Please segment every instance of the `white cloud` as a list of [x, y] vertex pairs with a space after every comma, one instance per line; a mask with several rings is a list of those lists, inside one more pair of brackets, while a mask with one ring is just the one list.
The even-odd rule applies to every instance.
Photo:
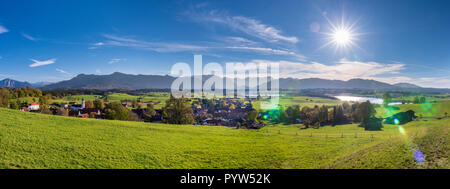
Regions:
[[95, 72], [98, 73], [102, 73], [100, 69], [96, 69]]
[[399, 70], [404, 69], [404, 64], [383, 64], [375, 62], [371, 62], [349, 61], [342, 59], [337, 63], [330, 65], [323, 64], [314, 62], [308, 64], [304, 63], [289, 62], [283, 61], [280, 62], [280, 75], [287, 77], [300, 78], [309, 78], [314, 77], [318, 78], [333, 79], [346, 80], [356, 78], [365, 78], [372, 77], [383, 74], [397, 74]]
[[33, 67], [43, 66], [45, 65], [54, 64], [56, 61], [56, 59], [52, 59], [43, 61], [39, 61], [34, 59], [29, 59], [35, 63], [32, 64], [28, 66]]
[[21, 33], [23, 34], [21, 35], [27, 39], [28, 39], [32, 41], [36, 41], [37, 39], [36, 38], [29, 35], [25, 33]]
[[238, 37], [230, 36], [231, 37], [226, 37], [224, 41], [234, 44], [239, 44], [250, 45], [254, 45], [258, 43], [256, 42], [242, 37]]
[[94, 49], [101, 48], [99, 47], [106, 45], [102, 42], [98, 42], [94, 44], [92, 44], [94, 45], [88, 48], [89, 49]]
[[[204, 51], [216, 49], [225, 49], [247, 51], [252, 51], [266, 54], [287, 55], [291, 55], [296, 57], [304, 61], [304, 56], [291, 51], [261, 47], [251, 46], [228, 46], [224, 44], [216, 43], [210, 43], [206, 46], [176, 43], [154, 42], [150, 42], [139, 40], [133, 39], [135, 38], [117, 36], [113, 35], [105, 35], [103, 36], [109, 40], [102, 42], [102, 46], [127, 47], [140, 49], [145, 50], [150, 50], [158, 52], [170, 52], [193, 51]], [[236, 37], [228, 38], [234, 42], [247, 43], [251, 43], [253, 42], [244, 38]], [[94, 49], [98, 46], [94, 46], [89, 49]]]
[[108, 64], [112, 64], [117, 63], [121, 61], [126, 61], [126, 59], [114, 58], [115, 59], [111, 59], [108, 63]]
[[414, 83], [416, 83], [421, 86], [425, 87], [440, 88], [450, 88], [450, 77], [422, 77], [415, 80], [414, 79]]
[[[404, 69], [404, 64], [383, 64], [375, 62], [370, 62], [348, 61], [344, 59], [334, 64], [328, 65], [316, 62], [306, 63], [300, 62], [282, 61], [260, 60], [254, 60], [246, 63], [275, 63], [279, 65], [279, 76], [282, 78], [296, 78], [300, 79], [309, 78], [318, 78], [336, 80], [346, 80], [358, 78], [367, 79], [371, 79], [391, 83], [411, 81], [410, 78], [402, 76], [386, 76], [384, 75], [394, 74], [403, 69]], [[383, 78], [379, 75], [385, 76]]]
[[200, 23], [211, 22], [224, 25], [231, 28], [233, 30], [239, 31], [251, 36], [270, 42], [277, 42], [282, 41], [292, 43], [298, 43], [298, 38], [293, 36], [289, 36], [281, 35], [282, 31], [272, 26], [265, 24], [261, 23], [261, 21], [255, 19], [242, 16], [230, 16], [224, 13], [220, 13], [215, 10], [211, 10], [213, 11], [199, 13], [192, 11], [185, 12], [186, 16], [187, 15], [193, 20]]
[[127, 37], [123, 37], [112, 35], [107, 35], [107, 34], [103, 36], [109, 40], [101, 44], [107, 46], [112, 46], [127, 47], [136, 48], [146, 50], [150, 50], [158, 52], [176, 52], [187, 51], [206, 50], [208, 47], [186, 44], [177, 43], [157, 42], [149, 42], [141, 40], [137, 40], [132, 38]]
[[0, 34], [5, 33], [10, 31], [6, 28], [4, 26], [0, 25]]
[[246, 50], [253, 51], [257, 51], [270, 54], [290, 55], [295, 55], [295, 53], [293, 52], [288, 51], [284, 50], [280, 50], [269, 48], [256, 47], [238, 46], [234, 46], [232, 47], [226, 47], [224, 48], [233, 49]]
[[61, 69], [56, 68], [56, 72], [57, 71], [64, 74], [71, 75], [72, 75], [72, 74], [65, 71]]

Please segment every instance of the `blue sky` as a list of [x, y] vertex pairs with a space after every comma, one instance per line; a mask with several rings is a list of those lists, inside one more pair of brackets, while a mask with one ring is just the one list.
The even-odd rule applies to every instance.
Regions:
[[[45, 81], [53, 82], [70, 79], [78, 74], [109, 74], [115, 72], [135, 74], [167, 74], [173, 64], [180, 62], [193, 63], [193, 54], [202, 54], [204, 63], [213, 62], [223, 63], [232, 62], [280, 62], [281, 77], [307, 78], [312, 77], [346, 80], [353, 78], [373, 79], [390, 83], [407, 82], [429, 87], [450, 87], [449, 67], [450, 59], [450, 14], [448, 1], [383, 0], [333, 1], [312, 0], [308, 1], [262, 1], [258, 0], [230, 1], [119, 1], [112, 0], [98, 1], [44, 1], [0, 1], [0, 77], [32, 82]], [[353, 45], [338, 48], [335, 44], [325, 45], [332, 40], [329, 35], [333, 33], [333, 26], [352, 26]]]

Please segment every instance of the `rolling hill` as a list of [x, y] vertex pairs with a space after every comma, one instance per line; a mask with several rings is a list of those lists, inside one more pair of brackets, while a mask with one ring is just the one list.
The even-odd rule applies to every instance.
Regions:
[[[0, 168], [38, 169], [57, 168], [61, 169], [112, 168], [141, 168], [212, 169], [219, 168], [223, 169], [312, 168], [417, 168], [411, 148], [410, 142], [400, 133], [395, 125], [385, 125], [383, 131], [367, 131], [353, 124], [302, 130], [295, 126], [277, 125], [264, 127], [260, 130], [235, 129], [226, 127], [157, 124], [138, 122], [87, 119], [47, 115], [0, 108], [0, 151]], [[407, 132], [412, 134], [423, 133], [423, 128], [438, 128], [449, 129], [445, 126], [449, 119], [417, 121], [403, 126]], [[423, 141], [423, 150], [428, 145], [432, 146], [436, 140]], [[449, 135], [441, 131], [436, 133], [446, 141]]]

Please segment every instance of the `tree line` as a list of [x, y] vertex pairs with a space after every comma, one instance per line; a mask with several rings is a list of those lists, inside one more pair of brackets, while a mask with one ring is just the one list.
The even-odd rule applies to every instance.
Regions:
[[355, 103], [351, 105], [347, 102], [345, 102], [341, 105], [332, 106], [330, 107], [325, 105], [319, 106], [315, 106], [312, 108], [305, 106], [306, 107], [301, 107], [297, 105], [290, 106], [285, 109], [281, 106], [272, 117], [272, 121], [277, 123], [292, 124], [301, 123], [307, 128], [318, 128], [326, 125], [330, 125], [334, 126], [336, 125], [354, 123], [358, 123], [367, 130], [377, 130], [381, 129], [380, 119], [375, 118], [376, 111], [374, 105], [368, 101], [361, 103]]

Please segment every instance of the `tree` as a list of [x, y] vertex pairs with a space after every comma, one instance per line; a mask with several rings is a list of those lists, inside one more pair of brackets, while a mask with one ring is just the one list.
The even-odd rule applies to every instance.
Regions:
[[337, 105], [339, 106], [334, 107], [333, 111], [333, 115], [334, 121], [333, 123], [334, 125], [339, 124], [343, 124], [341, 123], [345, 122], [345, 118], [344, 114], [343, 107], [342, 105]]
[[99, 99], [95, 99], [93, 103], [94, 103], [94, 107], [98, 109], [104, 109], [105, 108], [105, 104], [104, 104], [103, 100]]
[[85, 108], [94, 108], [95, 106], [93, 101], [89, 100], [87, 101], [85, 101]]
[[163, 116], [167, 123], [174, 124], [192, 124], [194, 121], [193, 114], [193, 110], [189, 107], [189, 103], [186, 103], [184, 98], [174, 98], [171, 94], [170, 99], [166, 100], [166, 104], [163, 110]]
[[306, 112], [306, 118], [302, 120], [302, 122], [306, 128], [309, 128], [311, 126], [315, 126], [313, 127], [320, 125], [319, 118], [319, 108], [317, 107], [313, 108], [315, 109], [310, 109], [310, 111]]
[[132, 106], [133, 108], [137, 108], [138, 106], [138, 102], [135, 100], [132, 101]]
[[300, 115], [301, 109], [300, 111], [300, 106], [296, 105], [292, 106], [291, 106], [286, 109], [287, 118], [287, 122], [291, 124], [293, 124], [297, 123], [297, 119], [301, 118], [300, 117]]
[[63, 107], [60, 107], [56, 109], [56, 115], [64, 116], [68, 116], [69, 111], [67, 110]]
[[[319, 108], [319, 121], [321, 125], [327, 123], [328, 121], [328, 107], [324, 105], [323, 106]], [[349, 106], [348, 106], [349, 108], [351, 107]]]
[[386, 108], [389, 104], [390, 102], [391, 104], [392, 98], [389, 93], [384, 93], [382, 97], [383, 101], [383, 104]]
[[415, 104], [419, 104], [420, 102], [420, 100], [418, 96], [415, 96], [413, 102]]
[[33, 96], [36, 97], [41, 97], [42, 95], [42, 91], [38, 89], [34, 89], [33, 92]]
[[346, 100], [342, 105], [344, 113], [344, 114], [347, 113], [351, 113], [352, 112], [352, 108], [348, 102]]
[[148, 116], [152, 117], [156, 115], [156, 110], [155, 112], [154, 105], [152, 103], [148, 103], [147, 106], [147, 110], [145, 111], [147, 116]]
[[257, 122], [257, 118], [259, 113], [258, 110], [255, 109], [253, 110], [249, 112], [248, 111], [247, 118], [250, 122], [251, 121]]
[[49, 115], [54, 113], [52, 112], [54, 111], [52, 111], [48, 108], [47, 107], [43, 107], [42, 109], [41, 107], [41, 112], [39, 113], [45, 114], [49, 114]]
[[19, 109], [19, 105], [20, 106], [17, 102], [18, 101], [11, 101], [9, 104], [9, 108], [12, 109], [17, 109], [15, 110]]
[[129, 116], [129, 112], [128, 109], [123, 106], [122, 105], [120, 102], [111, 102], [106, 108], [105, 115], [106, 119], [117, 120], [128, 120]]
[[369, 119], [373, 117], [376, 113], [376, 111], [373, 105], [368, 101], [361, 103], [358, 107], [356, 111], [358, 116], [359, 117], [361, 121], [361, 125], [364, 126], [368, 124], [369, 123]]
[[0, 91], [0, 107], [8, 107], [9, 103], [10, 94], [8, 89], [4, 88], [3, 87]]
[[419, 102], [423, 104], [424, 103], [426, 103], [426, 98], [423, 96], [419, 98]]

